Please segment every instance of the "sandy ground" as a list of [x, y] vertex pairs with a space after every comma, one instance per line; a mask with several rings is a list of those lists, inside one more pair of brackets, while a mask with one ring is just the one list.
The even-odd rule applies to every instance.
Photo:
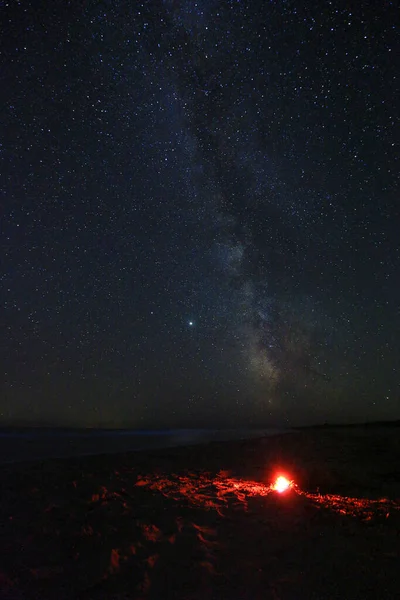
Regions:
[[[139, 453], [52, 460], [1, 466], [0, 549], [0, 598], [17, 599], [202, 599], [374, 599], [399, 598], [400, 591], [400, 430], [387, 428], [383, 430], [311, 430], [258, 440], [229, 442]], [[271, 489], [270, 483], [280, 471], [294, 480], [293, 488], [282, 495]]]

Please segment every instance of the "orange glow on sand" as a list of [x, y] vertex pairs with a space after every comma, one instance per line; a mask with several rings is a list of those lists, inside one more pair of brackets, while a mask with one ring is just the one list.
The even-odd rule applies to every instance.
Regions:
[[282, 493], [289, 489], [291, 485], [291, 483], [286, 477], [282, 476], [278, 476], [275, 482], [272, 487], [273, 490], [279, 492], [277, 493]]

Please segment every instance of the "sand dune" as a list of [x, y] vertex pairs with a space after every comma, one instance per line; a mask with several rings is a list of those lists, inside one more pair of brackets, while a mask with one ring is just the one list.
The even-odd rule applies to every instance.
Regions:
[[[128, 599], [284, 599], [313, 598], [342, 599], [397, 598], [399, 586], [400, 478], [400, 442], [395, 431], [357, 436], [345, 431], [309, 431], [258, 440], [229, 442], [141, 453], [5, 465], [1, 467], [2, 495], [1, 511], [2, 545], [0, 597], [18, 599]], [[280, 495], [271, 485], [278, 473], [285, 473], [292, 482], [290, 489]]]

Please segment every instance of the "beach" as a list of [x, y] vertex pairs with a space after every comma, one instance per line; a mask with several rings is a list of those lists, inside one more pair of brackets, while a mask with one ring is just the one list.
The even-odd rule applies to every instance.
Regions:
[[[400, 441], [399, 428], [367, 428], [308, 429], [260, 439], [211, 442], [207, 444], [126, 453], [30, 461], [1, 465], [1, 530], [0, 597], [11, 599], [206, 599], [372, 599], [397, 598], [400, 584]], [[279, 494], [272, 485], [280, 473], [292, 482], [288, 490]]]

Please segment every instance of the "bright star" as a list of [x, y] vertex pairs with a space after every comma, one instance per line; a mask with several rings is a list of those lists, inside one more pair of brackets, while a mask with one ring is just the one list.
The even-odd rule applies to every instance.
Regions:
[[194, 322], [193, 321], [189, 321], [188, 324], [188, 325], [192, 327], [194, 324]]

